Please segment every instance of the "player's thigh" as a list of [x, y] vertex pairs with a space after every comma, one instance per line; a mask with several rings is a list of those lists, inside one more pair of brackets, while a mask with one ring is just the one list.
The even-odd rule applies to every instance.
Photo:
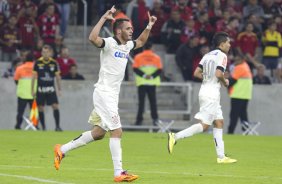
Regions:
[[56, 93], [50, 93], [46, 95], [46, 104], [49, 105], [58, 104], [59, 103], [58, 100]]
[[45, 104], [46, 99], [46, 95], [43, 93], [37, 92], [36, 97], [36, 101], [38, 106], [44, 106]]
[[217, 109], [218, 105], [216, 101], [215, 100], [203, 97], [201, 97], [199, 98], [200, 106], [200, 110], [195, 116], [195, 118], [201, 120], [203, 124], [212, 125], [213, 122], [216, 118]]

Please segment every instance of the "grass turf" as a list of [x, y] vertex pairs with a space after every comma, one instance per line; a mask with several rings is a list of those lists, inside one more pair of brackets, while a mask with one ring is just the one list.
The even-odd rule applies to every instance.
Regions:
[[[131, 173], [137, 174], [141, 177], [134, 183], [145, 184], [184, 184], [188, 183], [199, 184], [228, 184], [263, 184], [267, 183], [276, 184], [282, 184], [282, 174], [281, 170], [282, 161], [281, 157], [282, 153], [281, 143], [282, 137], [274, 136], [256, 136], [224, 135], [226, 153], [231, 157], [238, 159], [238, 163], [227, 165], [220, 165], [216, 163], [216, 157], [212, 135], [208, 134], [204, 134], [198, 135], [179, 141], [175, 147], [173, 154], [169, 155], [167, 151], [167, 134], [149, 133], [124, 132], [122, 141], [123, 153], [123, 165], [124, 169], [128, 169]], [[43, 132], [4, 130], [0, 130], [0, 183], [7, 184], [22, 183], [20, 184], [47, 183], [59, 183], [63, 184], [70, 183], [84, 184], [91, 183], [104, 184], [113, 183], [113, 170], [111, 157], [108, 144], [108, 135], [104, 140], [92, 143], [79, 149], [69, 152], [62, 162], [60, 170], [56, 171], [53, 166], [53, 146], [57, 143], [65, 143], [78, 136], [81, 132], [74, 131], [56, 132], [49, 131]]]

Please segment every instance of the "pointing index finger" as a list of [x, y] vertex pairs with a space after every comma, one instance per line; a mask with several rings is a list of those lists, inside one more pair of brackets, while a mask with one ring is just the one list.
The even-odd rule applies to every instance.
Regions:
[[150, 14], [149, 10], [147, 13], [149, 18], [151, 17]]

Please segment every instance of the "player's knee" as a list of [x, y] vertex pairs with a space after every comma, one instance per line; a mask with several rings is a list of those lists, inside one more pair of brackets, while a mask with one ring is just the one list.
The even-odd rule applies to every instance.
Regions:
[[200, 124], [203, 126], [203, 132], [207, 131], [209, 128], [211, 126], [203, 123]]
[[100, 140], [104, 138], [105, 134], [98, 134], [100, 135], [95, 135], [93, 136], [94, 140]]

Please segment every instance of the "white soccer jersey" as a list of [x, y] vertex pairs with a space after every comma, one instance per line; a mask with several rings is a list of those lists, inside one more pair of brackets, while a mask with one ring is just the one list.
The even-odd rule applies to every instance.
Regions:
[[120, 42], [116, 39], [112, 37], [107, 37], [109, 38], [103, 38], [105, 44], [100, 53], [100, 64], [99, 79], [97, 83], [95, 85], [96, 88], [103, 91], [110, 92], [114, 94], [118, 94], [120, 90], [120, 86], [122, 81], [124, 77], [126, 67], [128, 60], [130, 50], [132, 50], [133, 49], [135, 45], [134, 41], [129, 41], [124, 45], [120, 44]]
[[203, 79], [201, 87], [199, 94], [199, 96], [204, 96], [216, 99], [220, 99], [220, 89], [221, 85], [218, 79], [215, 74], [216, 70], [217, 69], [221, 69], [225, 71], [227, 63], [227, 57], [225, 53], [218, 49], [216, 49], [204, 55], [199, 64], [202, 65], [203, 75]]

